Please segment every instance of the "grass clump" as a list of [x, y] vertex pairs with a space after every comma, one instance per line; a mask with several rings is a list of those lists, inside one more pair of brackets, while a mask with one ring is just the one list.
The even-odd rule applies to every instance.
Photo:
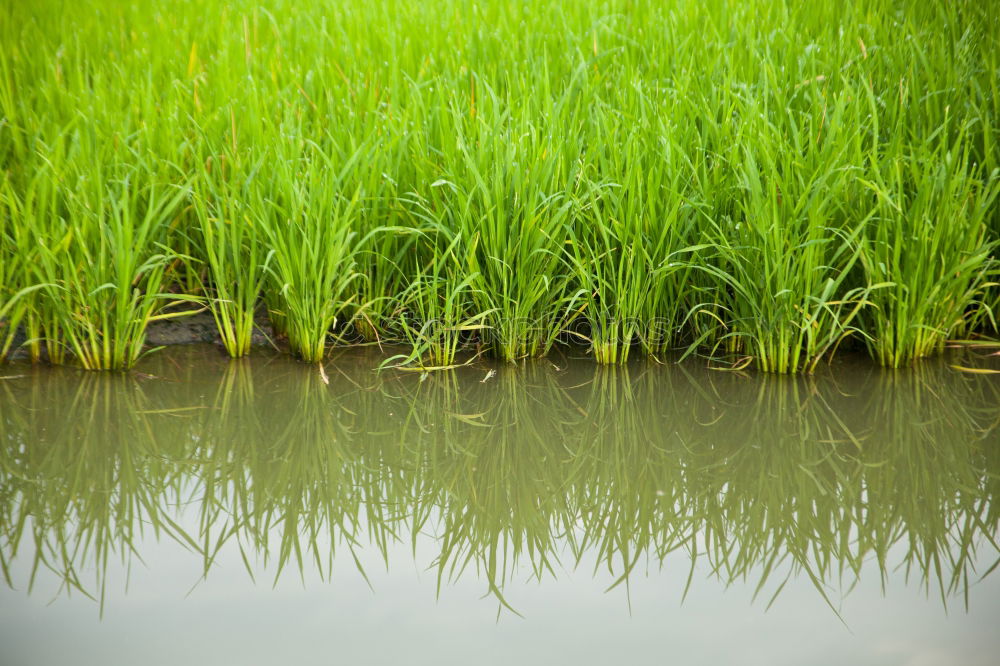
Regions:
[[200, 178], [192, 195], [193, 220], [189, 243], [202, 255], [191, 263], [191, 272], [199, 277], [223, 345], [230, 356], [237, 358], [249, 353], [253, 334], [255, 313], [267, 276], [273, 254], [261, 225], [247, 205], [247, 195], [255, 177], [263, 167], [262, 160], [245, 175], [222, 182], [209, 178]]
[[966, 157], [943, 146], [931, 158], [912, 157], [881, 165], [870, 185], [877, 198], [876, 213], [866, 227], [863, 261], [867, 281], [889, 283], [871, 297], [878, 309], [865, 316], [871, 353], [885, 366], [897, 367], [941, 350], [949, 336], [966, 334], [969, 309], [978, 301], [996, 262], [991, 256], [997, 244], [987, 240], [984, 219], [996, 199], [998, 181], [995, 176], [989, 181], [974, 177]]
[[279, 319], [293, 351], [306, 361], [317, 362], [323, 358], [329, 333], [352, 298], [350, 287], [357, 275], [354, 269], [356, 248], [352, 220], [359, 206], [359, 191], [343, 189], [350, 165], [361, 156], [357, 153], [346, 157], [345, 165], [336, 171], [332, 160], [315, 144], [305, 149], [305, 154], [285, 157], [275, 163], [273, 189], [266, 197], [255, 202], [254, 210], [273, 253], [273, 264], [269, 267], [270, 279], [266, 288], [273, 318]]
[[40, 287], [30, 297], [30, 301], [18, 304], [12, 321], [23, 320], [34, 359], [39, 356], [38, 343], [44, 339], [49, 360], [62, 363], [68, 349], [85, 369], [129, 369], [142, 353], [146, 326], [153, 320], [184, 313], [159, 314], [167, 300], [184, 300], [183, 296], [163, 294], [165, 272], [174, 254], [161, 243], [186, 191], [173, 186], [143, 185], [139, 176], [126, 170], [116, 179], [102, 179], [100, 173], [73, 178], [78, 184], [73, 190], [60, 192], [43, 178], [37, 178], [23, 199], [12, 195], [7, 203], [19, 220], [23, 215], [33, 221], [31, 232], [36, 245], [22, 261], [10, 267], [14, 284]]
[[755, 136], [753, 145], [739, 139], [742, 150], [729, 156], [735, 177], [731, 212], [705, 222], [703, 241], [715, 254], [702, 268], [715, 283], [710, 303], [721, 305], [727, 320], [726, 330], [714, 343], [752, 358], [762, 370], [780, 373], [811, 372], [824, 354], [854, 330], [853, 321], [864, 304], [866, 289], [852, 284], [851, 272], [858, 259], [863, 219], [852, 219], [856, 173], [851, 164], [850, 145], [837, 135], [847, 125], [843, 103], [829, 111], [831, 128], [825, 139], [815, 140], [825, 117], [811, 115], [787, 121], [798, 132], [781, 136], [773, 123], [760, 120], [768, 115], [757, 108], [742, 109], [741, 115], [751, 119], [743, 130]]

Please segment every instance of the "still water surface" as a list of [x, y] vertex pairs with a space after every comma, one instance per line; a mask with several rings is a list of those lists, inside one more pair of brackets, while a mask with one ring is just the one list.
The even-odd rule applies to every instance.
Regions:
[[1000, 575], [987, 575], [999, 558], [1000, 382], [993, 376], [956, 372], [945, 358], [894, 373], [846, 360], [810, 379], [713, 372], [696, 364], [636, 364], [613, 370], [562, 358], [511, 367], [472, 366], [445, 373], [374, 372], [380, 356], [353, 349], [327, 363], [327, 381], [313, 368], [279, 355], [231, 363], [208, 346], [154, 354], [129, 376], [16, 365], [4, 367], [0, 384], [0, 561], [7, 584], [0, 588], [0, 664], [496, 664], [522, 663], [997, 664]]

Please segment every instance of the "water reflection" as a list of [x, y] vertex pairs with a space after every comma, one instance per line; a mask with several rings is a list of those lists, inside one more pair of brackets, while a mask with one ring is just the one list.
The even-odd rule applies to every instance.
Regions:
[[542, 580], [566, 566], [595, 561], [625, 585], [676, 552], [692, 571], [701, 560], [724, 582], [752, 578], [761, 604], [769, 604], [791, 576], [807, 576], [824, 599], [855, 584], [865, 561], [875, 561], [883, 580], [899, 567], [943, 601], [968, 590], [997, 558], [998, 513], [993, 501], [1000, 479], [1000, 383], [931, 363], [900, 373], [845, 366], [820, 378], [746, 377], [682, 365], [599, 368], [586, 363], [499, 368], [492, 378], [471, 367], [450, 373], [375, 375], [372, 358], [349, 353], [328, 366], [329, 384], [312, 368], [282, 359], [226, 362], [209, 350], [190, 350], [156, 360], [143, 375], [105, 375], [48, 369], [0, 385], [0, 561], [8, 586], [26, 586], [10, 572], [15, 557], [33, 558], [33, 570], [52, 569], [68, 590], [80, 590], [103, 602], [108, 564], [141, 558], [144, 538], [169, 538], [184, 544], [209, 574], [222, 548], [239, 548], [250, 576], [276, 576], [288, 568], [330, 573], [334, 557], [353, 557], [362, 575], [371, 561], [358, 551], [374, 546], [386, 561], [391, 543], [427, 537], [436, 545], [432, 567], [442, 583], [475, 576], [502, 605], [505, 583], [527, 571]]

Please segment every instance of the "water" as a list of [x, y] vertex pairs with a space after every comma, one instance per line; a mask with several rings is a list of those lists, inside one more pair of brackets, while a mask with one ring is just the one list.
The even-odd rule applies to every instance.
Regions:
[[0, 587], [0, 664], [544, 663], [993, 664], [999, 644], [1000, 575], [983, 575], [998, 561], [998, 513], [993, 499], [1000, 485], [1000, 383], [995, 376], [957, 372], [951, 365], [997, 365], [994, 359], [970, 352], [891, 373], [848, 358], [808, 379], [713, 371], [696, 364], [635, 364], [615, 370], [561, 357], [514, 367], [475, 365], [447, 373], [373, 372], [381, 356], [353, 349], [328, 362], [325, 373], [280, 355], [230, 363], [209, 346], [153, 354], [128, 376], [11, 364], [0, 375], [0, 555], [8, 585]]

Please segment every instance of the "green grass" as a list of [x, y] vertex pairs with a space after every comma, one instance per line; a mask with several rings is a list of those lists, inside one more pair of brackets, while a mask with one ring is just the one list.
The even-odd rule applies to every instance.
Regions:
[[9, 354], [19, 326], [30, 356], [98, 368], [129, 366], [142, 351], [143, 331], [173, 294], [210, 307], [230, 355], [248, 354], [254, 314], [262, 306], [293, 353], [311, 362], [348, 340], [410, 343], [407, 362], [446, 366], [467, 345], [508, 361], [546, 354], [560, 339], [586, 343], [598, 363], [622, 363], [637, 351], [655, 358], [673, 348], [780, 373], [809, 372], [842, 345], [864, 346], [878, 363], [899, 367], [938, 350], [949, 337], [995, 332], [1000, 303], [997, 120], [1000, 103], [1000, 20], [983, 2], [703, 2], [614, 0], [579, 4], [379, 0], [367, 4], [166, 0], [160, 3], [43, 0], [0, 4], [0, 353]]
[[[203, 288], [208, 296], [207, 303], [213, 315], [223, 344], [230, 356], [239, 357], [250, 353], [255, 311], [267, 277], [273, 255], [260, 224], [256, 222], [242, 197], [248, 182], [252, 182], [252, 175], [248, 175], [240, 188], [240, 179], [235, 179], [237, 187], [228, 187], [223, 190], [213, 189], [220, 184], [205, 178], [198, 183], [206, 189], [193, 193], [193, 207], [197, 221], [190, 242], [191, 247], [200, 249], [202, 256], [192, 261], [192, 274], [201, 277], [204, 267]], [[258, 163], [252, 172], [258, 172], [263, 165]]]
[[965, 155], [941, 148], [935, 159], [902, 158], [884, 166], [869, 185], [878, 198], [877, 212], [867, 226], [862, 257], [867, 281], [889, 283], [871, 295], [877, 310], [866, 315], [872, 353], [882, 364], [895, 367], [912, 359], [940, 351], [949, 335], [965, 333], [970, 304], [981, 303], [982, 292], [996, 263], [990, 257], [997, 244], [986, 237], [985, 217], [996, 199], [999, 181], [994, 177], [986, 184], [971, 171]]

